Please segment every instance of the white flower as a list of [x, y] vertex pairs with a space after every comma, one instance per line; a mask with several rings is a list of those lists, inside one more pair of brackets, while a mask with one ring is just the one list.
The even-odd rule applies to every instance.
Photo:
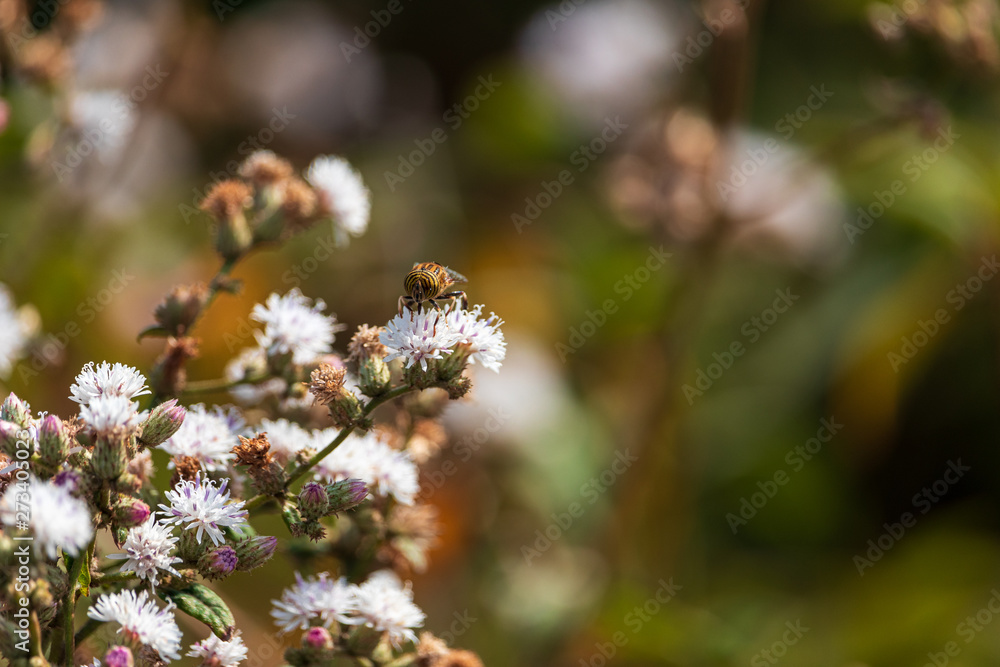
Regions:
[[13, 368], [14, 364], [23, 354], [29, 339], [35, 328], [30, 321], [29, 313], [30, 309], [16, 309], [14, 302], [6, 286], [0, 283], [0, 378], [8, 378]]
[[506, 344], [503, 334], [499, 328], [504, 322], [493, 313], [483, 321], [479, 319], [484, 306], [478, 305], [471, 310], [451, 309], [446, 313], [445, 318], [449, 330], [459, 337], [459, 344], [465, 347], [469, 354], [471, 363], [478, 361], [486, 368], [498, 372], [506, 354]]
[[306, 180], [315, 188], [324, 208], [332, 213], [335, 223], [338, 243], [343, 244], [347, 239], [347, 235], [360, 236], [366, 231], [369, 222], [371, 206], [371, 196], [361, 177], [345, 159], [334, 156], [319, 156], [313, 160], [305, 174]]
[[355, 606], [354, 594], [356, 587], [349, 585], [344, 578], [330, 580], [328, 573], [322, 573], [316, 578], [303, 579], [300, 573], [295, 572], [296, 584], [284, 590], [280, 600], [271, 600], [274, 607], [270, 613], [283, 634], [298, 628], [304, 630], [309, 628], [313, 618], [322, 618], [326, 627], [331, 627], [334, 622], [352, 623], [350, 615]]
[[238, 631], [230, 641], [223, 641], [213, 634], [207, 638], [191, 646], [187, 657], [203, 657], [202, 665], [211, 665], [215, 667], [235, 667], [248, 656], [248, 651]]
[[273, 293], [269, 296], [264, 304], [258, 304], [253, 308], [251, 319], [264, 324], [264, 331], [256, 334], [258, 342], [266, 350], [268, 357], [291, 353], [293, 362], [297, 364], [307, 364], [330, 352], [337, 326], [334, 318], [321, 314], [327, 305], [321, 300], [317, 300], [314, 306], [296, 287], [283, 296]]
[[[158, 447], [174, 457], [187, 456], [197, 459], [207, 471], [224, 470], [229, 462], [235, 457], [231, 450], [238, 444], [238, 440], [232, 429], [232, 425], [228, 415], [216, 406], [210, 413], [201, 403], [190, 407], [181, 426], [176, 433]], [[172, 460], [169, 467], [174, 467]]]
[[33, 535], [36, 555], [43, 553], [51, 560], [56, 560], [60, 547], [66, 553], [76, 556], [86, 547], [94, 533], [91, 514], [86, 504], [73, 496], [63, 487], [31, 478], [24, 487], [21, 483], [12, 483], [0, 500], [0, 521], [9, 528], [30, 529]]
[[163, 523], [181, 525], [185, 524], [184, 529], [197, 528], [196, 541], [201, 544], [202, 535], [206, 532], [215, 545], [221, 544], [225, 539], [221, 526], [239, 527], [245, 525], [248, 512], [242, 509], [245, 501], [229, 503], [230, 494], [226, 490], [229, 480], [225, 479], [217, 489], [213, 480], [203, 479], [199, 473], [194, 481], [182, 480], [172, 490], [164, 493], [171, 505], [160, 504], [164, 518]]
[[[260, 347], [249, 347], [241, 350], [239, 354], [227, 363], [224, 372], [225, 378], [231, 383], [240, 382], [248, 377], [263, 373], [267, 370], [267, 364], [266, 351]], [[271, 378], [262, 382], [237, 384], [229, 389], [229, 392], [239, 404], [250, 406], [258, 404], [269, 397], [282, 395], [287, 390], [287, 382], [280, 378]]]
[[82, 420], [100, 434], [107, 434], [119, 429], [128, 432], [135, 430], [147, 414], [138, 412], [138, 403], [132, 401], [124, 395], [114, 395], [108, 394], [95, 397], [81, 407], [80, 416]]
[[305, 448], [313, 446], [314, 436], [308, 431], [299, 425], [282, 418], [274, 421], [265, 419], [261, 420], [259, 430], [267, 433], [271, 453], [284, 463], [294, 459], [297, 453]]
[[157, 522], [152, 514], [144, 523], [129, 530], [124, 546], [125, 554], [108, 554], [109, 559], [127, 559], [120, 570], [135, 572], [140, 578], [149, 580], [152, 586], [157, 585], [158, 569], [176, 575], [180, 574], [171, 566], [183, 559], [171, 555], [179, 538], [173, 535], [171, 527]]
[[99, 396], [106, 395], [123, 396], [129, 399], [151, 393], [146, 384], [146, 378], [135, 368], [118, 363], [112, 365], [105, 361], [95, 367], [93, 362], [86, 364], [70, 389], [71, 393], [70, 399], [82, 405], [86, 405]]
[[390, 354], [384, 358], [386, 362], [399, 358], [405, 358], [407, 369], [418, 362], [423, 370], [427, 370], [427, 361], [431, 359], [442, 359], [446, 353], [450, 353], [459, 339], [458, 335], [449, 328], [441, 311], [434, 309], [423, 309], [417, 312], [405, 310], [403, 314], [395, 316], [380, 333], [380, 342], [388, 348]]
[[[419, 476], [417, 467], [409, 453], [394, 449], [370, 432], [361, 436], [353, 434], [316, 465], [317, 477], [331, 481], [354, 478], [363, 480], [372, 493], [383, 496], [391, 495], [402, 504], [411, 505], [419, 491]], [[329, 443], [336, 434], [331, 428], [316, 439], [320, 447]]]
[[390, 570], [382, 570], [372, 574], [367, 581], [358, 587], [355, 592], [357, 609], [355, 613], [359, 621], [376, 630], [387, 632], [390, 642], [398, 648], [403, 640], [416, 642], [416, 636], [412, 629], [422, 626], [426, 615], [412, 602], [412, 593], [409, 582], [404, 587], [398, 577]]
[[128, 639], [140, 642], [158, 652], [161, 658], [167, 661], [180, 658], [181, 631], [177, 625], [172, 611], [174, 604], [168, 604], [164, 609], [158, 609], [154, 600], [148, 599], [148, 592], [144, 590], [137, 594], [132, 590], [125, 590], [120, 593], [101, 595], [96, 602], [88, 611], [88, 616], [95, 620], [118, 623], [121, 627], [118, 631], [124, 633]]

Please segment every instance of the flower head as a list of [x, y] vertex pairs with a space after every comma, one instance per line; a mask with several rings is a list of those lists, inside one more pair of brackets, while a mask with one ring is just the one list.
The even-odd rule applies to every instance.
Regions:
[[316, 300], [315, 305], [295, 287], [284, 296], [272, 293], [263, 304], [256, 304], [250, 318], [264, 325], [264, 332], [257, 332], [257, 341], [266, 350], [268, 357], [291, 353], [293, 364], [307, 364], [330, 352], [337, 326], [334, 317], [321, 314], [326, 306], [322, 300]]
[[355, 588], [347, 583], [345, 578], [334, 580], [330, 579], [328, 573], [322, 573], [316, 578], [312, 577], [305, 579], [296, 571], [296, 584], [282, 592], [281, 600], [272, 600], [273, 607], [271, 614], [283, 634], [296, 629], [308, 629], [313, 618], [322, 618], [326, 627], [332, 626], [334, 622], [352, 623], [351, 614], [355, 608]]
[[322, 209], [333, 217], [336, 227], [338, 244], [346, 242], [348, 236], [361, 236], [366, 230], [369, 222], [371, 207], [371, 195], [360, 176], [345, 159], [333, 156], [318, 156], [310, 165], [304, 177], [317, 191]]
[[[328, 481], [336, 481], [349, 478], [361, 479], [374, 494], [382, 496], [393, 495], [398, 502], [407, 505], [412, 504], [419, 490], [419, 482], [417, 466], [408, 453], [394, 449], [371, 432], [362, 436], [352, 435], [317, 465], [317, 476]], [[336, 435], [333, 429], [317, 432], [317, 442], [329, 442]]]
[[248, 656], [248, 651], [238, 631], [231, 640], [225, 641], [213, 635], [191, 646], [187, 656], [203, 658], [202, 665], [212, 665], [212, 667], [235, 667]]
[[412, 602], [412, 593], [409, 582], [404, 587], [398, 577], [390, 570], [382, 570], [372, 574], [367, 581], [355, 590], [357, 622], [362, 623], [378, 631], [385, 631], [391, 643], [397, 647], [405, 640], [415, 642], [416, 636], [412, 629], [422, 626], [426, 615]]
[[197, 459], [207, 471], [224, 470], [229, 462], [233, 459], [232, 448], [238, 444], [237, 436], [233, 433], [228, 416], [218, 406], [210, 412], [202, 404], [189, 408], [179, 429], [158, 447], [173, 456], [188, 456]]
[[25, 490], [11, 484], [0, 501], [0, 520], [6, 527], [29, 528], [33, 534], [36, 555], [43, 553], [51, 560], [56, 560], [60, 547], [66, 553], [75, 556], [88, 544], [94, 532], [91, 514], [85, 503], [71, 495], [66, 488], [32, 478], [27, 489], [27, 499], [23, 496]]
[[428, 309], [417, 312], [407, 310], [401, 315], [395, 316], [386, 326], [380, 334], [380, 343], [385, 346], [389, 353], [385, 360], [387, 362], [397, 358], [404, 358], [407, 369], [418, 363], [423, 370], [427, 370], [428, 360], [441, 359], [452, 351], [453, 347], [459, 340], [459, 336], [448, 327], [442, 312], [438, 310]]
[[70, 399], [82, 405], [86, 405], [99, 396], [106, 395], [123, 396], [129, 399], [151, 393], [146, 384], [146, 378], [135, 368], [118, 363], [112, 365], [105, 361], [95, 367], [93, 362], [86, 364], [70, 389], [71, 393]]
[[314, 446], [314, 435], [299, 425], [286, 419], [282, 418], [275, 420], [262, 419], [258, 430], [267, 432], [267, 438], [270, 445], [270, 453], [284, 463], [294, 459], [298, 452], [305, 448]]
[[104, 435], [117, 431], [129, 433], [135, 430], [139, 424], [145, 417], [145, 413], [138, 413], [138, 402], [131, 401], [129, 397], [122, 395], [105, 394], [93, 398], [87, 403], [80, 407], [80, 419], [98, 433]]
[[230, 526], [239, 527], [245, 524], [248, 512], [243, 509], [244, 501], [229, 503], [230, 495], [226, 489], [229, 479], [224, 480], [217, 489], [213, 480], [202, 478], [199, 472], [194, 481], [182, 480], [172, 490], [164, 493], [171, 505], [160, 504], [163, 523], [181, 525], [187, 530], [197, 528], [196, 539], [200, 545], [202, 536], [205, 532], [216, 546], [224, 542], [223, 530], [219, 527]]
[[108, 559], [127, 559], [120, 570], [134, 572], [142, 579], [148, 580], [152, 586], [157, 585], [158, 569], [179, 576], [178, 572], [173, 567], [174, 563], [181, 562], [181, 558], [172, 556], [178, 538], [173, 535], [171, 527], [156, 521], [154, 516], [150, 516], [144, 523], [129, 530], [124, 546], [125, 554], [109, 554]]
[[27, 317], [27, 311], [23, 309], [19, 310], [15, 308], [13, 300], [5, 286], [0, 283], [0, 377], [7, 378], [11, 372], [15, 361], [22, 356], [33, 328]]
[[144, 590], [137, 594], [132, 590], [125, 590], [119, 593], [101, 595], [88, 612], [88, 616], [97, 621], [116, 622], [122, 627], [118, 630], [129, 638], [153, 649], [165, 660], [180, 659], [181, 631], [177, 625], [172, 610], [174, 605], [168, 604], [164, 609], [158, 609], [154, 600], [148, 599], [148, 592]]
[[457, 336], [459, 348], [468, 355], [471, 363], [479, 362], [488, 369], [498, 372], [506, 354], [506, 343], [502, 332], [499, 328], [504, 322], [492, 312], [487, 319], [479, 319], [483, 308], [480, 304], [469, 310], [451, 309], [444, 315], [447, 328]]

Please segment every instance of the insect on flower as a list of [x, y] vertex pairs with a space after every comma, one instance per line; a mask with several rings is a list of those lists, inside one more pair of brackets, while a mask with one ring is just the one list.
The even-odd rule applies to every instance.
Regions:
[[433, 308], [440, 308], [440, 302], [453, 302], [457, 299], [463, 309], [468, 309], [468, 299], [464, 291], [448, 291], [451, 287], [469, 282], [464, 276], [436, 262], [423, 262], [414, 264], [413, 268], [404, 279], [404, 289], [406, 294], [399, 299], [399, 315], [403, 314], [404, 306], [412, 311], [418, 311], [424, 302], [429, 302]]

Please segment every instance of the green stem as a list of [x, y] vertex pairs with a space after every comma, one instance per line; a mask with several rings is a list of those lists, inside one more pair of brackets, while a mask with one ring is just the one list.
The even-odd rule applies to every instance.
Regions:
[[42, 638], [39, 620], [36, 611], [32, 610], [30, 614], [29, 621], [29, 646], [32, 657], [44, 658], [42, 647]]
[[65, 645], [64, 657], [68, 664], [72, 664], [73, 656], [75, 651], [74, 634], [74, 616], [78, 581], [84, 565], [89, 563], [88, 554], [93, 547], [93, 540], [89, 547], [75, 559], [68, 574], [68, 588], [64, 602], [63, 615], [63, 625]]
[[103, 586], [116, 583], [138, 580], [138, 577], [135, 572], [127, 571], [120, 571], [114, 573], [101, 575], [95, 579], [93, 585], [96, 586]]
[[[286, 490], [333, 451], [338, 446], [356, 429], [356, 425], [351, 425], [341, 430], [331, 443], [318, 452], [307, 461], [293, 469], [285, 486]], [[378, 397], [374, 398], [367, 403], [363, 410], [361, 421], [368, 417], [372, 411], [380, 405], [416, 389], [414, 387], [406, 386], [400, 386]], [[249, 511], [259, 506], [269, 500], [270, 496], [263, 494], [259, 494], [247, 502], [244, 507]]]
[[187, 383], [182, 393], [184, 395], [193, 395], [223, 392], [240, 385], [247, 384], [258, 384], [274, 377], [268, 374], [233, 381], [223, 378], [191, 382]]

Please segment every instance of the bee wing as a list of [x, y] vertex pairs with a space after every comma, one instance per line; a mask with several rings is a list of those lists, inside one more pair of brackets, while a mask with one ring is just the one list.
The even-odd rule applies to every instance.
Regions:
[[468, 283], [468, 279], [461, 274], [447, 267], [443, 267], [446, 274], [447, 274], [449, 281], [449, 286], [457, 284], [464, 284]]

